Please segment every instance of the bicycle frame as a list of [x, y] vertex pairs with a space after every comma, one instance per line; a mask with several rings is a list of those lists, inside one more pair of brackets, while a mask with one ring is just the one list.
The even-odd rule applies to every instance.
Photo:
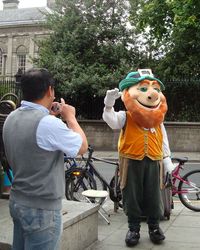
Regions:
[[78, 166], [75, 159], [70, 157], [68, 157], [64, 155], [64, 160], [66, 171], [68, 171], [70, 169], [74, 167], [78, 167]]
[[[117, 162], [111, 161], [104, 159], [100, 158], [92, 157], [92, 152], [90, 156], [90, 153], [89, 156], [87, 160], [85, 168], [89, 170], [91, 174], [97, 177], [109, 191], [109, 195], [114, 204], [114, 211], [117, 212], [118, 208], [123, 206], [122, 205], [120, 202], [122, 198], [121, 197], [121, 191], [119, 185], [119, 163]], [[104, 177], [102, 175], [96, 168], [93, 164], [93, 161], [97, 161], [102, 162], [116, 166], [115, 169], [114, 175], [110, 181], [110, 183], [108, 183]]]
[[[118, 174], [119, 166], [118, 162], [108, 161], [109, 160], [94, 157], [90, 157], [92, 158], [88, 160], [87, 159], [86, 168], [89, 167], [89, 170], [91, 174], [93, 174], [99, 178], [109, 190], [110, 191], [112, 190], [113, 192], [113, 188], [110, 185], [102, 175], [95, 167], [92, 162], [92, 161], [96, 160], [95, 161], [103, 162], [109, 164], [114, 165], [116, 166], [115, 171], [115, 175], [114, 175], [116, 179], [114, 180], [117, 181], [116, 178], [117, 180]], [[114, 189], [114, 195], [118, 195], [116, 193], [116, 186]], [[117, 182], [114, 183], [117, 185]]]
[[[180, 170], [183, 169], [184, 163], [185, 162], [179, 162], [174, 170], [173, 169], [172, 176], [172, 194], [173, 196], [179, 194], [196, 193], [196, 191], [199, 191], [200, 193], [200, 189], [193, 183], [182, 178], [182, 176], [180, 174]], [[182, 182], [189, 186], [191, 186], [191, 189], [183, 190], [179, 190], [178, 188], [178, 184], [176, 184], [177, 180]]]
[[[69, 166], [68, 170], [66, 168], [65, 174], [66, 178], [72, 174], [77, 176], [82, 174], [84, 171], [89, 173], [91, 176], [96, 177], [94, 180], [97, 186], [97, 181], [98, 179], [101, 183], [102, 187], [108, 189], [109, 191], [110, 196], [111, 200], [115, 203], [118, 203], [121, 198], [119, 198], [119, 177], [118, 179], [119, 166], [118, 162], [111, 161], [101, 158], [94, 157], [92, 156], [93, 152], [93, 150], [90, 146], [88, 149], [88, 157], [83, 157], [82, 155], [80, 165], [76, 159], [65, 157], [65, 163], [66, 161]], [[110, 181], [110, 184], [98, 170], [93, 163], [93, 161], [97, 161], [117, 166], [115, 168], [115, 170], [114, 175]], [[81, 185], [84, 190], [86, 189], [83, 182], [81, 182], [81, 178], [80, 180], [77, 184], [77, 191]]]
[[182, 181], [182, 177], [181, 177], [179, 172], [181, 172], [179, 171], [183, 168], [183, 164], [179, 163], [173, 171], [172, 174], [172, 194], [173, 196], [180, 193], [182, 191], [178, 191], [178, 184], [176, 184], [177, 182], [177, 180]]

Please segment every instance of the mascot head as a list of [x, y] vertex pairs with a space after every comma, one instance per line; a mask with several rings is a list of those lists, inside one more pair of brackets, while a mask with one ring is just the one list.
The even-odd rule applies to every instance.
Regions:
[[162, 82], [158, 79], [154, 77], [150, 69], [142, 69], [135, 72], [130, 72], [119, 84], [119, 90], [123, 91], [122, 96], [122, 100], [124, 103], [126, 108], [130, 113], [133, 120], [140, 126], [146, 128], [151, 128], [156, 127], [161, 124], [164, 120], [165, 115], [167, 111], [167, 106], [166, 99], [162, 93], [164, 86]]

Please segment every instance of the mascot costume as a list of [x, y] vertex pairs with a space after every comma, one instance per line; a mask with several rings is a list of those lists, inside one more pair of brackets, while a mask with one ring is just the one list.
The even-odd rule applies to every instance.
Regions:
[[[119, 84], [119, 89], [115, 88], [107, 91], [104, 101], [105, 105], [103, 115], [104, 121], [113, 129], [121, 129], [118, 145], [120, 168], [120, 185], [122, 192], [124, 212], [126, 213], [128, 220], [128, 225], [129, 229], [126, 235], [125, 241], [127, 246], [134, 246], [139, 242], [140, 234], [140, 229], [141, 215], [144, 213], [147, 217], [147, 221], [150, 239], [153, 243], [161, 243], [165, 238], [164, 234], [159, 226], [159, 223], [162, 211], [161, 205], [161, 182], [160, 173], [163, 165], [165, 171], [170, 173], [174, 168], [170, 157], [171, 153], [165, 128], [163, 124], [164, 119], [167, 109], [167, 105], [165, 97], [162, 93], [164, 89], [164, 85], [159, 79], [155, 78], [150, 69], [141, 69], [135, 72], [130, 72]], [[113, 107], [116, 99], [121, 96], [127, 111], [123, 111], [115, 112]]]

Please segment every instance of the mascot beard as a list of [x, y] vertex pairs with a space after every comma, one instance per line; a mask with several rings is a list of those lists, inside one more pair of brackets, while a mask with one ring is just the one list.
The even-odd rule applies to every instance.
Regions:
[[130, 112], [133, 121], [139, 125], [140, 127], [147, 128], [154, 128], [160, 125], [164, 120], [165, 115], [167, 111], [167, 105], [165, 96], [161, 93], [161, 96], [159, 105], [155, 108], [148, 108], [139, 104], [137, 100], [132, 98], [129, 93], [126, 89], [125, 92], [123, 100], [125, 106], [128, 112]]

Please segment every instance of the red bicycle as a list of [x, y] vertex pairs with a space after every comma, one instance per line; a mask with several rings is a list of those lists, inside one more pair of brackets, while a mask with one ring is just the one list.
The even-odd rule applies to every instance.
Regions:
[[172, 185], [172, 194], [173, 196], [178, 195], [179, 198], [183, 205], [189, 209], [198, 212], [200, 212], [200, 169], [193, 170], [189, 172], [182, 176], [181, 175], [179, 170], [184, 169], [184, 165], [188, 160], [189, 159], [185, 157], [183, 158], [172, 158], [173, 164], [177, 164], [171, 175], [170, 182], [171, 187]]

